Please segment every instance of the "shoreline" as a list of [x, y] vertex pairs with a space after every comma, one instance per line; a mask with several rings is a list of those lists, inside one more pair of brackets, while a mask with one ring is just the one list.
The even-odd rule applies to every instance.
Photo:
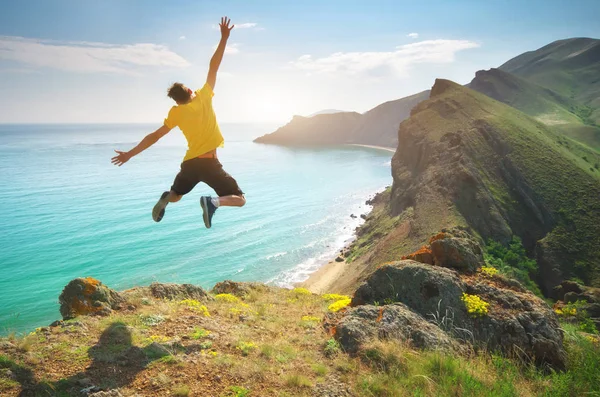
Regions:
[[[356, 229], [353, 233], [352, 237], [342, 248], [338, 250], [336, 256], [311, 273], [306, 280], [294, 283], [293, 286], [298, 287], [305, 288], [312, 292], [317, 294], [332, 293], [340, 293], [340, 291], [331, 290], [331, 288], [336, 281], [346, 272], [350, 265], [341, 254], [349, 249], [352, 244], [356, 241], [357, 236]], [[384, 189], [374, 193], [367, 201], [371, 200], [386, 190]], [[368, 218], [374, 208], [371, 204], [372, 208], [363, 215]], [[340, 257], [344, 259], [341, 261], [336, 261]], [[365, 224], [363, 221], [357, 228]]]
[[396, 152], [396, 148], [383, 146], [370, 145], [362, 144], [346, 144], [350, 146], [351, 146], [367, 148], [373, 149], [386, 151], [389, 152], [394, 153]]

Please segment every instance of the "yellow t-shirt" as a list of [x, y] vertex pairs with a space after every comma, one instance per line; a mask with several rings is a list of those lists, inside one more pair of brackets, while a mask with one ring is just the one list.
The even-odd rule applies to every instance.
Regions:
[[181, 105], [173, 106], [170, 110], [168, 116], [164, 121], [164, 125], [171, 129], [178, 126], [187, 140], [188, 144], [188, 149], [183, 161], [194, 158], [224, 145], [224, 140], [219, 128], [212, 105], [212, 98], [214, 94], [210, 85], [207, 82], [203, 87], [195, 92], [196, 96], [189, 103]]

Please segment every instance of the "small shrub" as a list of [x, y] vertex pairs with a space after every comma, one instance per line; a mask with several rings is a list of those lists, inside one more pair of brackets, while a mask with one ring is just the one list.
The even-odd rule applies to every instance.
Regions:
[[140, 320], [143, 325], [148, 326], [155, 326], [165, 321], [165, 320], [164, 316], [157, 314], [153, 314], [149, 315], [140, 315]]
[[324, 353], [326, 357], [331, 357], [337, 354], [341, 351], [341, 347], [338, 341], [333, 338], [330, 338], [325, 344], [324, 349]]
[[248, 397], [250, 394], [250, 390], [246, 388], [239, 386], [230, 386], [229, 390], [232, 392], [228, 396], [235, 397]]
[[210, 331], [206, 330], [205, 329], [196, 327], [191, 335], [191, 338], [196, 340], [204, 338], [210, 335]]
[[154, 343], [152, 342], [160, 343], [164, 343], [170, 340], [170, 338], [162, 335], [152, 335], [146, 339], [146, 342], [149, 343]]
[[186, 385], [179, 385], [175, 387], [172, 392], [174, 396], [180, 397], [184, 397], [189, 396], [190, 392], [190, 390], [188, 386]]
[[334, 294], [326, 294], [322, 295], [322, 298], [327, 301], [337, 301], [341, 300], [350, 299], [350, 297], [346, 295]]
[[308, 296], [312, 295], [312, 292], [305, 288], [295, 288], [290, 292], [293, 292], [291, 293], [297, 297], [295, 298], [298, 298], [304, 296]]
[[464, 303], [468, 313], [474, 317], [480, 317], [484, 316], [488, 314], [488, 310], [489, 304], [476, 295], [470, 295], [463, 292], [461, 299]]
[[318, 363], [311, 365], [312, 370], [314, 371], [316, 375], [320, 376], [324, 376], [326, 375], [328, 371], [328, 367], [323, 364], [319, 363]]
[[242, 301], [238, 297], [231, 294], [219, 294], [215, 296], [216, 301], [231, 303], [239, 303]]
[[480, 270], [481, 273], [486, 276], [492, 277], [499, 273], [498, 272], [498, 271], [495, 267], [489, 266], [490, 267], [482, 266]]
[[580, 331], [592, 334], [598, 334], [598, 331], [594, 322], [590, 317], [585, 317], [581, 319], [580, 318], [579, 329]]
[[328, 310], [332, 312], [336, 312], [346, 307], [351, 303], [351, 299], [343, 299], [345, 300], [340, 300], [335, 302], [328, 306]]
[[207, 350], [211, 348], [213, 346], [213, 342], [211, 341], [204, 341], [199, 344], [199, 348], [203, 350]]
[[261, 355], [268, 359], [270, 359], [274, 356], [275, 352], [275, 349], [270, 345], [262, 345], [260, 349], [261, 351]]
[[235, 349], [240, 350], [243, 356], [247, 356], [257, 348], [257, 345], [252, 342], [247, 342], [239, 341]]
[[320, 322], [321, 320], [321, 318], [312, 316], [304, 316], [300, 319], [303, 321], [312, 322]]
[[211, 316], [206, 306], [201, 304], [199, 301], [191, 299], [186, 299], [179, 302], [180, 304], [185, 306], [189, 309], [203, 316], [207, 317]]
[[295, 374], [291, 375], [288, 375], [285, 380], [287, 386], [297, 388], [308, 387], [312, 387], [312, 383], [311, 383], [310, 379], [303, 375], [299, 374]]

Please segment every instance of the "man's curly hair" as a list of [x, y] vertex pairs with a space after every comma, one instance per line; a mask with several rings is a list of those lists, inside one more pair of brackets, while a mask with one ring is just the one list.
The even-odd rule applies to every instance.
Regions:
[[168, 96], [174, 100], [177, 104], [183, 104], [187, 103], [190, 99], [191, 95], [187, 90], [182, 83], [177, 82], [172, 85], [168, 90]]

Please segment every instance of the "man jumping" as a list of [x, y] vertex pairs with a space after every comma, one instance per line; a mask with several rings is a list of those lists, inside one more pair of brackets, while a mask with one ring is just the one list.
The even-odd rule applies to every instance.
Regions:
[[168, 89], [168, 96], [178, 104], [171, 108], [163, 126], [148, 135], [135, 147], [128, 152], [116, 151], [117, 155], [110, 160], [114, 164], [120, 166], [151, 146], [175, 127], [179, 127], [188, 141], [188, 149], [181, 167], [170, 190], [163, 193], [152, 211], [153, 221], [160, 222], [164, 215], [167, 204], [179, 201], [183, 195], [188, 193], [200, 182], [204, 182], [214, 190], [218, 197], [202, 196], [200, 200], [205, 226], [210, 229], [215, 211], [219, 206], [244, 206], [246, 200], [235, 179], [225, 172], [217, 157], [217, 147], [223, 147], [224, 142], [212, 106], [212, 99], [218, 69], [221, 63], [230, 33], [234, 26], [229, 26], [230, 20], [225, 16], [219, 25], [221, 33], [221, 39], [211, 61], [205, 85], [195, 92], [180, 83], [175, 83]]

